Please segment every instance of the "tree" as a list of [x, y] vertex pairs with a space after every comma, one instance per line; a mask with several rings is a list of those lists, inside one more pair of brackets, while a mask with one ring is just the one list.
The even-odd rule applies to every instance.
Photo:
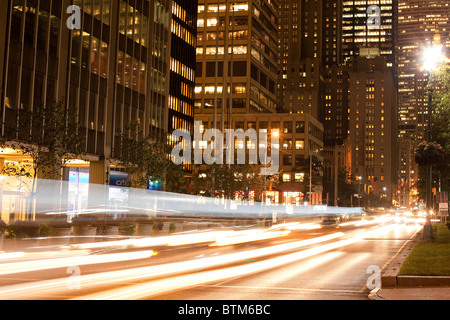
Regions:
[[120, 148], [115, 151], [115, 156], [119, 162], [119, 166], [123, 167], [128, 174], [128, 187], [145, 189], [149, 187], [149, 183], [157, 184], [161, 190], [173, 192], [180, 192], [185, 190], [185, 185], [179, 183], [185, 174], [181, 166], [177, 166], [170, 161], [170, 147], [167, 143], [166, 139], [154, 135], [144, 136], [139, 124], [135, 123], [128, 126], [125, 131], [120, 134]]
[[[433, 140], [440, 144], [444, 149], [444, 159], [441, 163], [433, 165], [433, 181], [440, 181], [442, 189], [448, 191], [450, 188], [450, 65], [444, 63], [433, 76], [428, 88], [433, 88], [433, 106], [432, 129], [432, 134]], [[425, 194], [425, 189], [423, 184], [419, 183], [419, 192], [422, 191], [421, 194]]]
[[3, 144], [6, 144], [19, 153], [32, 159], [32, 170], [27, 171], [22, 168], [18, 168], [10, 166], [6, 166], [3, 170], [2, 174], [31, 177], [32, 179], [32, 185], [30, 188], [30, 200], [34, 200], [36, 193], [36, 187], [37, 179], [52, 179], [57, 180], [61, 179], [62, 169], [70, 160], [80, 158], [85, 152], [85, 137], [84, 130], [81, 130], [74, 111], [66, 108], [65, 103], [61, 101], [34, 107], [33, 110], [22, 109], [18, 109], [16, 113], [16, 123], [5, 123], [5, 135], [2, 139]]
[[[312, 186], [312, 187], [323, 184], [323, 164], [319, 158], [313, 155], [311, 160], [310, 157], [302, 159], [298, 162], [293, 170], [297, 172], [301, 172], [304, 173], [303, 182], [303, 190], [304, 194], [308, 194], [309, 190], [310, 181]], [[310, 172], [312, 175], [310, 180]], [[312, 163], [312, 169], [310, 167]], [[314, 192], [314, 189], [311, 191]]]
[[345, 207], [351, 207], [352, 203], [351, 199], [358, 191], [356, 187], [352, 182], [352, 178], [351, 173], [348, 169], [344, 168], [340, 168], [338, 171], [338, 206]]
[[[249, 200], [249, 192], [253, 191], [255, 195], [254, 201], [260, 201], [262, 193], [265, 189], [265, 185], [267, 177], [260, 174], [262, 165], [256, 165], [247, 164], [239, 165], [222, 165], [214, 164], [210, 166], [204, 165], [196, 165], [191, 182], [191, 193], [197, 195], [203, 196], [222, 197], [229, 199], [234, 199], [236, 194], [240, 195], [240, 200]], [[214, 184], [213, 193], [211, 196], [211, 187], [214, 179]]]

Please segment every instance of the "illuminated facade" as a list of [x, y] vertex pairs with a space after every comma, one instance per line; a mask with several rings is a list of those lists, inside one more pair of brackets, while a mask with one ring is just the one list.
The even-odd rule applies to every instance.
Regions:
[[224, 114], [222, 124], [218, 124], [216, 128], [229, 127], [230, 119], [235, 114], [276, 112], [277, 52], [277, 42], [278, 6], [276, 0], [264, 1], [223, 1], [199, 0], [198, 11], [197, 59], [196, 74], [195, 101], [195, 114]]
[[[145, 134], [154, 133], [162, 136], [173, 127], [169, 117], [176, 116], [190, 122], [194, 119], [192, 114], [195, 49], [196, 4], [192, 1], [149, 0], [63, 0], [13, 0], [0, 3], [0, 96], [2, 124], [16, 124], [17, 109], [29, 109], [55, 101], [64, 101], [67, 109], [75, 111], [80, 125], [85, 134], [87, 155], [78, 165], [89, 168], [89, 179], [91, 183], [106, 184], [110, 183], [110, 168], [114, 166], [114, 157], [120, 152], [119, 136], [129, 124], [139, 124]], [[72, 13], [67, 13], [67, 8], [73, 4], [81, 8], [80, 29], [69, 29], [66, 24]], [[182, 99], [179, 113], [172, 103], [169, 116], [169, 97]], [[15, 160], [19, 166], [24, 159], [17, 159], [6, 155], [1, 161]], [[6, 132], [3, 125], [2, 136]], [[184, 107], [187, 102], [191, 107]], [[18, 137], [7, 137], [13, 140]]]
[[398, 151], [396, 135], [397, 126], [396, 119], [396, 98], [397, 94], [393, 76], [386, 64], [386, 59], [382, 57], [371, 58], [359, 57], [353, 59], [349, 71], [349, 78], [351, 91], [349, 95], [349, 117], [350, 139], [352, 146], [351, 163], [353, 183], [357, 183], [356, 177], [360, 177], [366, 193], [372, 192], [386, 198], [391, 202], [396, 191], [397, 179], [397, 167]]
[[[359, 56], [361, 48], [376, 48], [382, 56], [386, 57], [388, 67], [395, 67], [395, 50], [396, 40], [397, 16], [396, 12], [397, 4], [397, 0], [369, 0], [349, 1], [343, 0], [343, 23], [342, 27], [343, 47], [344, 60], [354, 57]], [[373, 5], [377, 6], [379, 10], [380, 23], [379, 27], [368, 27], [368, 21], [372, 12], [368, 12], [369, 7]]]
[[172, 34], [171, 41], [170, 74], [169, 104], [168, 115], [168, 132], [171, 133], [175, 130], [180, 129], [185, 129], [193, 134], [194, 110], [194, 96], [195, 78], [196, 56], [196, 42], [197, 1], [189, 0], [173, 0], [172, 5], [172, 15], [171, 30]]
[[279, 83], [278, 97], [280, 108], [287, 112], [302, 113], [310, 114], [318, 119], [323, 117], [324, 90], [325, 86], [324, 78], [327, 68], [333, 65], [338, 65], [341, 61], [341, 1], [305, 1], [284, 0], [280, 2], [279, 47], [279, 59], [280, 70], [278, 79]]
[[[255, 129], [259, 136], [260, 129], [269, 133], [269, 137], [273, 130], [279, 131], [279, 171], [271, 178], [278, 179], [279, 183], [274, 184], [273, 189], [270, 182], [271, 177], [267, 177], [265, 200], [270, 199], [270, 203], [282, 203], [296, 205], [303, 205], [305, 201], [309, 202], [308, 194], [310, 183], [313, 194], [313, 204], [322, 204], [322, 173], [321, 166], [322, 158], [320, 151], [323, 147], [323, 125], [313, 117], [306, 114], [273, 113], [254, 113], [252, 114], [234, 114], [232, 126], [235, 129]], [[214, 122], [212, 114], [196, 114], [195, 121], [202, 121], [203, 130], [211, 129]], [[247, 142], [236, 139], [235, 144], [235, 150], [244, 149], [248, 155], [249, 150], [259, 147]], [[310, 157], [314, 158], [314, 165], [313, 175], [310, 182]]]

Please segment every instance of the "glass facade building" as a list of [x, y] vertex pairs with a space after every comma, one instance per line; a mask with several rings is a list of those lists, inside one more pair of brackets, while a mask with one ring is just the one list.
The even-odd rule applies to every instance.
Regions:
[[[5, 124], [15, 124], [19, 109], [31, 110], [38, 105], [46, 105], [55, 101], [63, 101], [67, 109], [73, 111], [86, 138], [87, 164], [93, 169], [93, 163], [99, 163], [99, 178], [90, 180], [97, 183], [107, 183], [110, 165], [120, 149], [118, 136], [131, 124], [139, 124], [144, 134], [155, 133], [161, 136], [173, 128], [169, 116], [169, 97], [177, 96], [183, 89], [190, 97], [186, 121], [193, 122], [193, 72], [195, 65], [195, 33], [196, 1], [144, 0], [63, 0], [14, 0], [2, 1], [0, 13], [1, 52], [0, 61], [1, 114], [3, 122], [2, 135], [5, 135]], [[191, 80], [179, 85], [176, 72], [170, 67], [177, 64], [172, 57], [176, 52], [183, 53], [179, 62], [181, 78]], [[79, 18], [80, 29], [69, 29], [67, 22]], [[75, 4], [81, 10], [78, 18], [68, 7]], [[176, 14], [176, 7], [190, 14]], [[177, 81], [177, 86], [170, 87]]]

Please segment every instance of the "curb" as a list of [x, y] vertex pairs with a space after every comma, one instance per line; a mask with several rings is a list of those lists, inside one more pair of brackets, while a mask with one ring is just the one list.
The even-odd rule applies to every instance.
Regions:
[[380, 301], [385, 301], [388, 300], [384, 298], [379, 295], [378, 294], [379, 290], [380, 292], [380, 288], [376, 288], [371, 291], [368, 296], [369, 300]]
[[398, 274], [403, 263], [409, 255], [419, 239], [421, 235], [420, 229], [399, 251], [388, 264], [388, 266], [382, 276], [381, 281], [381, 287], [386, 289], [400, 287], [435, 287], [450, 286], [450, 276], [424, 276], [398, 275]]
[[381, 283], [383, 288], [390, 288], [398, 286], [398, 274], [403, 263], [409, 255], [417, 242], [420, 236], [420, 229], [410, 240], [406, 242], [403, 246], [391, 260], [388, 264], [386, 271], [382, 275], [381, 279]]

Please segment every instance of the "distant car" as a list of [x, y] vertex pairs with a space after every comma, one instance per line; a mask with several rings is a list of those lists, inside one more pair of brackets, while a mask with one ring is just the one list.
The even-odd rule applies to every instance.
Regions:
[[340, 222], [340, 218], [338, 217], [324, 217], [321, 223], [322, 228], [323, 227], [338, 227]]

